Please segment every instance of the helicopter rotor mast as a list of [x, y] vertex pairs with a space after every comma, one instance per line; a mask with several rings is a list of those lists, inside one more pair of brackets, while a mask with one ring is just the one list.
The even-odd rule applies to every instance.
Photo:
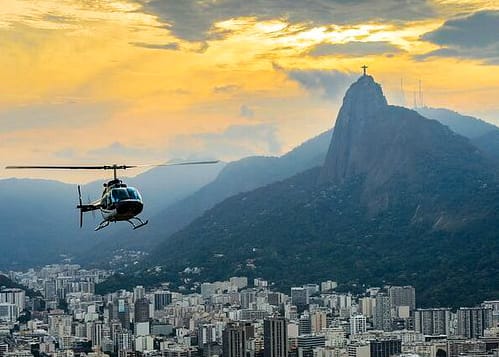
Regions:
[[118, 165], [114, 164], [109, 166], [104, 166], [104, 170], [112, 169], [113, 171], [113, 176], [114, 180], [117, 180], [117, 170], [120, 169], [126, 170], [126, 169], [131, 167], [132, 166], [122, 165]]

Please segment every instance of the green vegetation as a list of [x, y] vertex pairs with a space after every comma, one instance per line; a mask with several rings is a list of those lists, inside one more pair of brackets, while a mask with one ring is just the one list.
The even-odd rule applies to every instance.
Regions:
[[[115, 288], [138, 283], [151, 285], [163, 281], [178, 281], [178, 272], [189, 266], [203, 267], [197, 281], [210, 281], [227, 278], [234, 275], [260, 276], [275, 282], [277, 287], [284, 291], [293, 285], [330, 279], [335, 279], [351, 287], [362, 285], [379, 286], [385, 284], [413, 284], [417, 290], [419, 306], [455, 306], [474, 305], [486, 299], [497, 298], [499, 290], [496, 279], [499, 273], [499, 199], [498, 186], [477, 185], [478, 177], [448, 177], [442, 185], [431, 180], [420, 187], [400, 179], [387, 183], [390, 204], [387, 210], [372, 216], [364, 204], [361, 178], [342, 187], [333, 186], [315, 187], [318, 171], [314, 169], [282, 182], [230, 198], [211, 210], [157, 249], [153, 262], [166, 267], [168, 273], [151, 273], [144, 270], [137, 271], [130, 282], [129, 276], [109, 280], [103, 287]], [[438, 229], [434, 224], [439, 220], [450, 228]], [[465, 225], [461, 224], [462, 217], [472, 217]], [[488, 214], [478, 215], [485, 210]], [[449, 175], [459, 174], [451, 171]]]
[[[386, 106], [369, 115], [363, 112], [365, 108], [374, 108], [383, 101], [381, 89], [376, 87], [378, 97], [370, 97], [374, 84], [365, 83], [346, 93], [353, 96], [344, 102], [359, 104], [340, 111], [330, 150], [322, 169], [312, 169], [285, 180], [228, 198], [159, 245], [148, 261], [149, 267], [139, 267], [130, 272], [133, 281], [149, 284], [167, 281], [189, 288], [194, 282], [213, 281], [236, 275], [265, 278], [275, 283], [275, 287], [287, 292], [290, 286], [332, 279], [340, 282], [343, 289], [390, 284], [410, 284], [416, 286], [418, 307], [475, 305], [486, 299], [496, 299], [499, 295], [499, 184], [497, 167], [464, 137], [456, 134], [436, 121], [424, 119], [415, 112], [399, 107]], [[187, 267], [200, 267], [200, 273], [188, 275], [181, 273]], [[105, 284], [116, 286], [129, 278], [116, 277]]]
[[41, 294], [30, 289], [20, 284], [16, 283], [3, 274], [0, 274], [0, 288], [4, 287], [7, 288], [18, 288], [26, 291], [26, 296], [27, 296], [31, 298], [39, 296], [41, 296]]

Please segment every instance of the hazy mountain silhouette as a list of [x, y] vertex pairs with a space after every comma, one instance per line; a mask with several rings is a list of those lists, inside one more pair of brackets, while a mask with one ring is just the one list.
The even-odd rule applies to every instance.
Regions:
[[[141, 268], [133, 275], [150, 283], [172, 278], [186, 267], [200, 266], [201, 274], [192, 278], [199, 280], [226, 278], [234, 274], [266, 277], [283, 287], [330, 278], [345, 282], [377, 284], [389, 283], [415, 284], [421, 304], [472, 304], [499, 294], [496, 282], [499, 269], [499, 186], [497, 166], [465, 138], [436, 121], [424, 118], [415, 111], [388, 105], [378, 84], [369, 76], [363, 76], [348, 89], [339, 113], [329, 151], [323, 167], [309, 170], [288, 179], [226, 199], [155, 249], [149, 264], [163, 266], [162, 273]], [[129, 276], [127, 282], [134, 283], [134, 279]], [[105, 286], [114, 286], [111, 279]]]
[[81, 256], [84, 261], [101, 263], [106, 261], [111, 253], [118, 249], [124, 248], [129, 249], [147, 250], [154, 247], [171, 234], [176, 232], [188, 224], [218, 203], [229, 197], [242, 192], [246, 192], [292, 176], [299, 172], [322, 164], [324, 160], [331, 137], [332, 131], [327, 131], [305, 142], [281, 157], [270, 157], [256, 156], [244, 158], [227, 164], [214, 181], [209, 183], [191, 195], [167, 207], [152, 217], [147, 228], [139, 231], [127, 232], [123, 230], [98, 245], [97, 249], [91, 248], [92, 251], [97, 253], [89, 254], [85, 251]]
[[250, 157], [228, 164], [219, 175], [216, 180], [202, 188], [198, 192], [171, 206], [157, 215], [157, 221], [166, 224], [167, 233], [174, 233], [213, 206], [227, 198], [236, 194], [249, 191], [292, 176], [307, 169], [322, 165], [333, 132], [327, 131], [307, 141], [281, 157]]
[[480, 149], [487, 155], [494, 160], [499, 161], [499, 130], [496, 130], [489, 132], [478, 137], [473, 139], [472, 143]]
[[448, 127], [455, 132], [470, 139], [472, 143], [490, 157], [496, 160], [499, 160], [499, 128], [480, 119], [470, 116], [466, 116], [451, 110], [440, 108], [434, 108], [425, 107], [416, 109], [420, 114], [428, 118], [437, 120]]
[[422, 107], [415, 110], [426, 118], [437, 120], [448, 127], [455, 132], [471, 139], [477, 138], [490, 132], [499, 130], [499, 128], [478, 118], [461, 114], [452, 110], [441, 108]]

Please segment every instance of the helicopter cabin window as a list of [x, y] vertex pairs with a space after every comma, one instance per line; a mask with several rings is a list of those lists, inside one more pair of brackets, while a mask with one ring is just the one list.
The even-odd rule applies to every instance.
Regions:
[[118, 188], [116, 189], [112, 189], [111, 193], [113, 202], [120, 202], [118, 201], [129, 199], [129, 197], [126, 189], [122, 188]]
[[136, 189], [129, 187], [127, 188], [118, 188], [114, 189], [111, 191], [112, 197], [113, 202], [118, 202], [124, 200], [130, 199], [141, 200], [141, 199], [140, 195]]
[[136, 189], [132, 187], [128, 187], [127, 190], [128, 194], [131, 200], [132, 199], [141, 200], [141, 197], [139, 193]]

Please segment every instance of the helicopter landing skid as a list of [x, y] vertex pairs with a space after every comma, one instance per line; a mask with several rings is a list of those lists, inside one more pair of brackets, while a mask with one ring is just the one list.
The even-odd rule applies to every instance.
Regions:
[[[134, 230], [144, 226], [148, 224], [148, 220], [144, 221], [137, 217], [134, 217], [126, 221], [129, 222], [131, 224]], [[135, 222], [132, 220], [136, 220], [137, 223], [133, 223]]]
[[108, 226], [110, 222], [106, 220], [105, 220], [100, 223], [99, 224], [94, 230], [94, 231], [98, 231]]

